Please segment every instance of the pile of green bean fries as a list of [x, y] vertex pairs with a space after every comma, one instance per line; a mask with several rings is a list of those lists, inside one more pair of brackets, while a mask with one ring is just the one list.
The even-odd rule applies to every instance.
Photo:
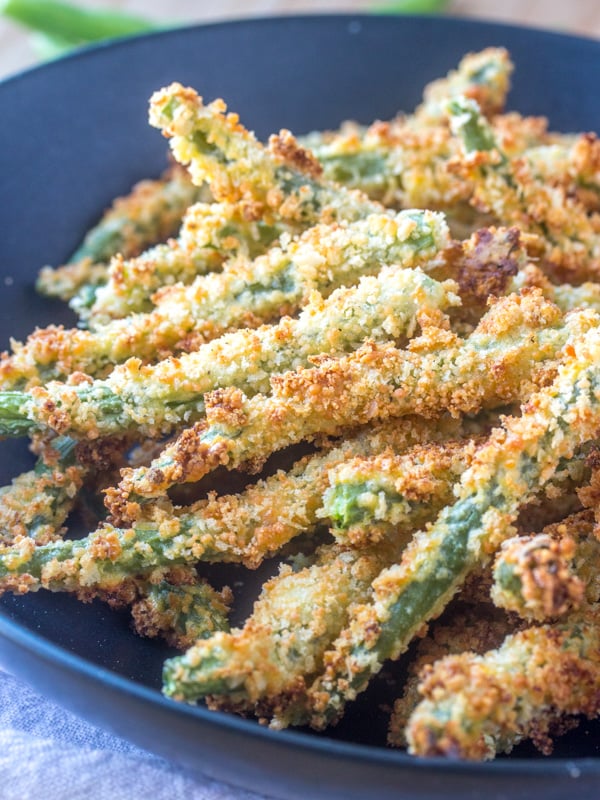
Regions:
[[[68, 302], [81, 319], [78, 329], [40, 328], [0, 358], [0, 437], [29, 436], [37, 465], [0, 490], [0, 592], [64, 591], [130, 609], [133, 627], [142, 636], [160, 636], [182, 652], [164, 663], [163, 690], [169, 698], [254, 717], [275, 728], [333, 726], [389, 660], [405, 659], [407, 680], [399, 697], [390, 699], [389, 743], [415, 755], [489, 759], [530, 738], [543, 754], [578, 715], [600, 714], [600, 143], [593, 134], [551, 133], [544, 119], [504, 111], [513, 67], [506, 50], [491, 48], [467, 56], [446, 76], [427, 86], [415, 112], [364, 127], [352, 122], [298, 139], [284, 129], [262, 145], [218, 99], [206, 105], [194, 90], [175, 83], [153, 94], [149, 121], [169, 139], [174, 165], [158, 180], [141, 182], [106, 213], [65, 265], [41, 269], [37, 290]], [[235, 591], [211, 587], [208, 564], [233, 563], [253, 571], [268, 558], [280, 561], [241, 628], [229, 623]], [[82, 538], [65, 538], [72, 510], [103, 505], [96, 528]], [[280, 451], [293, 466], [262, 472], [266, 461]], [[229, 490], [217, 467], [237, 473], [238, 491]]]

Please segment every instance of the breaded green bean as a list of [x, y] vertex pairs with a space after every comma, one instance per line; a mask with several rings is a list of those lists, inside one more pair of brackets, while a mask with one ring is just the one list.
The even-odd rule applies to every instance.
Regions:
[[[506, 51], [488, 47], [485, 51], [464, 57], [457, 70], [426, 88], [424, 101], [414, 116], [400, 116], [389, 122], [376, 122], [367, 128], [348, 121], [336, 132], [315, 132], [300, 139], [300, 143], [311, 151], [322, 165], [325, 178], [361, 191], [387, 206], [449, 209], [457, 203], [469, 199], [470, 189], [468, 182], [446, 168], [449, 160], [456, 153], [455, 142], [448, 131], [443, 104], [459, 93], [476, 98], [489, 116], [495, 115], [504, 106], [512, 65]], [[520, 128], [528, 129], [528, 144], [535, 126], [535, 141], [543, 130], [525, 120], [522, 126], [512, 119], [512, 140], [522, 139]]]
[[501, 647], [479, 656], [471, 653], [445, 658], [427, 669], [420, 688], [425, 698], [411, 715], [407, 728], [409, 752], [422, 756], [450, 755], [456, 757], [477, 760], [489, 759], [501, 752], [508, 752], [521, 740], [529, 737], [544, 754], [552, 751], [551, 735], [563, 717], [579, 714], [592, 718], [600, 714], [600, 632], [598, 610], [594, 609], [565, 623], [530, 628], [507, 638]]
[[[114, 255], [120, 254], [126, 259], [136, 256], [145, 249], [175, 234], [188, 207], [199, 201], [208, 202], [206, 188], [192, 185], [187, 172], [179, 168], [170, 168], [161, 179], [154, 181], [146, 180], [137, 184], [129, 195], [117, 199], [95, 227], [90, 230], [83, 242], [64, 267], [56, 269], [46, 267], [41, 271], [38, 281], [38, 288], [42, 293], [68, 300], [84, 285], [94, 286], [106, 279], [107, 264]], [[360, 151], [352, 160], [352, 169], [359, 169], [358, 185], [354, 185], [351, 176], [341, 166], [339, 154], [327, 154], [331, 147], [315, 153], [324, 166], [326, 179], [348, 184], [353, 188], [370, 189], [366, 193], [390, 206], [389, 189], [385, 200], [369, 180], [372, 175], [379, 182], [389, 181], [393, 162], [398, 172], [398, 158], [389, 159], [389, 139], [386, 132], [375, 125]], [[487, 58], [490, 63], [486, 69], [473, 69], [473, 57], [464, 59], [458, 73], [461, 77], [459, 83], [466, 92], [470, 81], [478, 99], [482, 100], [483, 87], [487, 85], [490, 95], [499, 94], [497, 84], [500, 72], [493, 67], [502, 63], [502, 55], [490, 49], [479, 55], [481, 59]], [[417, 192], [413, 197], [409, 192], [402, 207], [436, 208], [441, 205], [414, 199], [423, 197]], [[459, 177], [451, 175], [441, 167], [434, 170], [438, 181], [444, 180], [459, 183]], [[422, 160], [418, 155], [428, 152], [424, 142], [420, 141], [411, 152], [412, 157]], [[323, 142], [323, 137], [305, 137], [306, 146]], [[420, 181], [407, 178], [407, 170], [403, 168], [403, 183], [415, 185]], [[383, 153], [376, 166], [373, 160], [380, 149]], [[393, 144], [399, 146], [403, 137], [395, 136]], [[454, 78], [451, 95], [455, 94], [457, 82]], [[431, 165], [435, 159], [428, 157], [424, 164]], [[446, 205], [454, 203], [453, 197], [445, 199]], [[429, 136], [429, 131], [423, 128], [423, 136]], [[441, 138], [448, 141], [447, 130]], [[435, 149], [435, 131], [431, 142]], [[403, 141], [404, 150], [409, 144]], [[396, 174], [395, 183], [400, 183]], [[443, 129], [436, 132], [439, 137]]]
[[[452, 500], [454, 485], [477, 455], [477, 448], [483, 444], [484, 436], [480, 435], [468, 439], [452, 440], [415, 447], [401, 454], [387, 452], [373, 456], [361, 456], [347, 459], [329, 470], [329, 488], [324, 492], [322, 509], [319, 513], [331, 522], [332, 532], [337, 541], [356, 547], [379, 541], [383, 536], [393, 535], [397, 527], [424, 514], [429, 518], [431, 508], [439, 511]], [[543, 493], [544, 499], [555, 501], [557, 494], [564, 492], [567, 487], [580, 485], [589, 473], [585, 453], [578, 453], [575, 457], [562, 463]]]
[[600, 283], [592, 282], [585, 282], [580, 285], [575, 286], [565, 283], [553, 284], [536, 265], [529, 264], [512, 278], [508, 288], [513, 291], [518, 291], [526, 287], [536, 287], [541, 289], [544, 297], [553, 302], [564, 312], [580, 308], [586, 308], [600, 312]]
[[137, 312], [149, 311], [153, 308], [152, 295], [162, 287], [181, 281], [189, 283], [194, 278], [220, 268], [227, 258], [240, 255], [252, 258], [266, 250], [283, 232], [296, 233], [302, 228], [291, 224], [284, 226], [249, 213], [238, 203], [196, 203], [187, 209], [177, 239], [157, 245], [134, 258], [126, 259], [119, 255], [113, 258], [108, 269], [106, 283], [97, 287], [87, 287], [71, 301], [72, 308], [93, 328]]
[[[351, 287], [363, 275], [376, 274], [384, 264], [397, 264], [407, 268], [421, 265], [428, 271], [439, 269], [444, 263], [442, 251], [451, 244], [443, 215], [420, 211], [406, 211], [393, 216], [375, 215], [348, 225], [319, 225], [304, 233], [299, 239], [287, 241], [253, 261], [237, 258], [221, 272], [199, 277], [189, 286], [179, 285], [163, 289], [156, 298], [156, 307], [151, 313], [133, 315], [102, 326], [95, 332], [50, 327], [33, 333], [24, 345], [13, 342], [13, 354], [0, 359], [0, 383], [5, 390], [28, 388], [50, 380], [63, 379], [76, 370], [99, 378], [130, 356], [151, 361], [176, 351], [197, 349], [202, 343], [214, 339], [233, 328], [256, 327], [262, 322], [269, 322], [281, 315], [297, 313], [315, 290], [325, 297], [342, 285]], [[507, 259], [514, 248], [499, 231], [493, 234], [498, 256]], [[325, 327], [337, 327], [338, 321], [333, 319], [322, 321]], [[424, 313], [432, 306], [424, 297]]]
[[322, 166], [325, 179], [360, 191], [388, 207], [438, 209], [451, 214], [457, 204], [467, 202], [471, 193], [471, 182], [447, 168], [449, 160], [458, 153], [457, 143], [446, 126], [416, 128], [401, 118], [390, 122], [377, 122], [366, 128], [346, 122], [339, 132], [324, 134], [314, 133], [300, 140], [315, 156]]
[[[406, 418], [402, 424], [386, 423], [370, 426], [325, 452], [302, 458], [289, 472], [279, 471], [274, 475], [249, 486], [239, 494], [218, 496], [214, 493], [190, 506], [178, 509], [163, 501], [145, 509], [147, 513], [135, 521], [130, 528], [119, 529], [105, 521], [96, 532], [83, 539], [54, 542], [34, 548], [24, 539], [0, 552], [0, 591], [11, 590], [23, 592], [44, 588], [56, 591], [78, 591], [87, 586], [91, 592], [113, 592], [132, 576], [199, 561], [244, 563], [247, 567], [256, 568], [264, 558], [275, 554], [290, 540], [302, 533], [313, 533], [321, 522], [317, 514], [323, 494], [328, 485], [328, 469], [346, 458], [358, 455], [372, 455], [388, 449], [400, 452], [421, 442], [438, 441], [470, 433], [472, 423], [446, 417], [433, 423], [417, 418]], [[137, 516], [130, 508], [130, 516]]]
[[444, 78], [434, 81], [425, 88], [423, 102], [416, 110], [415, 116], [421, 125], [430, 125], [444, 120], [447, 102], [455, 97], [464, 96], [476, 101], [485, 117], [492, 117], [503, 110], [510, 87], [510, 77], [514, 67], [507, 51], [503, 48], [488, 47], [482, 51], [465, 55], [459, 64], [457, 69], [452, 71]]
[[[435, 506], [429, 505], [423, 514], [408, 515], [397, 529], [394, 539], [360, 551], [348, 550], [338, 545], [329, 545], [321, 548], [314, 563], [298, 572], [285, 568], [267, 584], [243, 628], [224, 635], [217, 635], [195, 646], [183, 656], [167, 661], [164, 672], [164, 693], [192, 703], [209, 694], [209, 706], [247, 713], [252, 711], [262, 716], [280, 713], [298, 695], [302, 695], [313, 677], [322, 669], [324, 652], [344, 626], [351, 604], [363, 602], [368, 599], [371, 583], [383, 566], [389, 564], [395, 559], [412, 532], [421, 523], [435, 517]], [[454, 442], [440, 444], [439, 449], [454, 448]]]
[[227, 107], [221, 99], [206, 105], [194, 90], [175, 83], [153, 94], [150, 104], [150, 124], [160, 129], [169, 138], [172, 151], [177, 161], [188, 167], [195, 183], [207, 182], [217, 200], [248, 203], [262, 212], [274, 214], [279, 219], [309, 226], [321, 221], [357, 220], [371, 213], [383, 212], [383, 207], [363, 194], [323, 179], [322, 167], [312, 153], [303, 148], [289, 131], [283, 130], [269, 139], [268, 147], [263, 146], [240, 122], [236, 114], [226, 113]]
[[514, 537], [504, 542], [494, 562], [494, 579], [491, 596], [496, 605], [519, 614], [522, 618], [532, 621], [545, 621], [561, 616], [580, 607], [583, 602], [594, 603], [600, 598], [600, 586], [596, 577], [597, 566], [600, 561], [600, 543], [594, 535], [593, 517], [589, 510], [571, 515], [562, 521], [546, 527], [541, 533]]
[[[283, 318], [279, 324], [252, 330], [234, 331], [202, 346], [199, 350], [149, 366], [133, 359], [118, 367], [105, 380], [75, 385], [54, 382], [26, 393], [0, 392], [0, 406], [5, 398], [12, 407], [20, 399], [21, 412], [33, 423], [32, 428], [45, 426], [82, 437], [95, 438], [134, 429], [153, 435], [169, 432], [178, 425], [198, 418], [204, 410], [204, 395], [219, 387], [238, 386], [251, 395], [269, 390], [271, 376], [310, 365], [312, 357], [319, 354], [335, 356], [354, 350], [366, 341], [377, 342], [397, 341], [414, 332], [419, 315], [431, 315], [457, 302], [453, 283], [439, 283], [418, 270], [403, 270], [392, 267], [380, 271], [379, 275], [362, 278], [357, 287], [337, 289], [325, 302], [316, 292], [297, 319]], [[10, 434], [13, 423], [12, 418], [5, 428], [0, 427], [3, 433]]]
[[388, 452], [372, 457], [359, 457], [346, 460], [331, 469], [329, 475], [329, 487], [324, 493], [321, 514], [331, 521], [333, 534], [337, 541], [358, 547], [377, 542], [387, 535], [393, 535], [398, 527], [402, 529], [407, 520], [429, 519], [452, 500], [454, 485], [473, 458], [477, 445], [477, 440], [438, 442], [417, 447], [399, 455]]
[[159, 496], [174, 484], [198, 480], [219, 465], [234, 469], [248, 462], [257, 467], [273, 452], [294, 443], [320, 435], [338, 435], [352, 425], [413, 413], [433, 417], [447, 409], [452, 413], [474, 413], [483, 408], [516, 401], [540, 365], [555, 357], [581, 319], [576, 313], [564, 319], [557, 308], [534, 290], [522, 296], [514, 295], [500, 299], [485, 316], [473, 334], [464, 340], [447, 330], [429, 328], [404, 351], [390, 345], [367, 344], [351, 354], [334, 359], [319, 358], [316, 366], [271, 378], [272, 394], [248, 398], [238, 389], [221, 389], [205, 397], [206, 420], [195, 424], [146, 469], [124, 470], [120, 487], [109, 491], [110, 508], [118, 519], [122, 517], [119, 508], [130, 499]]
[[0, 488], [0, 545], [10, 545], [21, 537], [28, 537], [38, 546], [59, 539], [64, 531], [63, 525], [80, 497], [80, 490], [122, 463], [122, 456], [126, 443], [120, 440], [99, 441], [90, 445], [80, 444], [68, 437], [59, 437], [33, 445], [38, 457], [34, 468], [16, 477], [9, 486]]
[[189, 167], [193, 181], [201, 185], [207, 180], [218, 203], [205, 207], [202, 218], [196, 221], [195, 242], [188, 246], [196, 258], [185, 258], [182, 269], [180, 253], [171, 258], [169, 247], [158, 261], [153, 252], [130, 262], [117, 262], [111, 266], [108, 283], [97, 292], [88, 316], [96, 324], [148, 308], [150, 295], [164, 283], [188, 282], [199, 272], [209, 271], [205, 260], [222, 263], [227, 256], [252, 247], [251, 255], [256, 256], [284, 232], [295, 234], [317, 223], [360, 219], [372, 213], [384, 213], [383, 207], [361, 194], [320, 180], [321, 167], [311, 154], [301, 148], [289, 131], [272, 137], [268, 151], [240, 124], [234, 114], [225, 115], [226, 105], [220, 100], [206, 106], [193, 90], [175, 84], [152, 96], [149, 121], [172, 137], [171, 144], [176, 158]]
[[168, 644], [181, 650], [189, 648], [199, 640], [208, 638], [218, 631], [229, 631], [228, 616], [232, 599], [232, 594], [228, 587], [219, 592], [212, 588], [207, 581], [203, 580], [192, 583], [174, 584], [162, 579], [158, 584], [150, 584], [141, 599], [134, 602], [131, 609], [134, 628], [139, 635], [151, 638], [158, 636], [165, 639]]
[[[166, 694], [193, 703], [209, 694], [209, 706], [245, 713], [253, 712], [262, 717], [286, 713], [287, 704], [302, 697], [321, 666], [324, 652], [348, 617], [350, 603], [368, 602], [371, 582], [381, 567], [392, 562], [417, 526], [434, 518], [438, 509], [435, 504], [424, 505], [422, 513], [407, 513], [397, 525], [393, 541], [382, 542], [362, 551], [348, 551], [338, 545], [322, 547], [315, 563], [295, 574], [288, 568], [268, 583], [243, 629], [213, 637], [197, 645], [185, 654], [166, 663], [164, 674]], [[481, 652], [496, 642], [492, 635], [483, 636], [492, 627], [489, 614], [479, 635]], [[501, 617], [502, 624], [497, 624], [493, 629], [498, 644], [511, 628], [505, 617]], [[438, 458], [445, 447], [452, 451], [457, 449], [456, 441], [429, 446], [438, 451]], [[419, 476], [415, 475], [415, 495], [421, 490]], [[300, 604], [303, 614], [293, 613]], [[461, 634], [463, 643], [467, 635], [463, 630]], [[474, 631], [468, 631], [470, 642]], [[455, 636], [455, 647], [461, 639]]]
[[63, 531], [62, 527], [73, 506], [87, 472], [87, 467], [77, 461], [75, 453], [77, 442], [67, 437], [59, 437], [44, 445], [34, 469], [21, 474], [12, 481], [11, 485], [0, 488], [0, 543], [9, 545], [17, 538], [23, 536], [29, 537], [37, 544], [43, 544], [60, 537]]
[[[316, 132], [300, 139], [301, 144], [309, 149], [318, 158], [326, 179], [360, 191], [389, 207], [402, 208], [426, 208], [440, 210], [447, 214], [451, 228], [464, 220], [474, 227], [478, 218], [468, 211], [468, 203], [473, 191], [473, 181], [451, 167], [453, 159], [461, 156], [460, 144], [451, 133], [445, 121], [433, 125], [420, 125], [411, 116], [397, 118], [387, 122], [376, 122], [366, 128], [351, 122], [345, 122], [339, 131], [322, 133]], [[508, 114], [491, 122], [495, 134], [504, 151], [513, 157], [554, 141], [539, 118], [522, 117], [517, 114]]]
[[[494, 213], [503, 224], [515, 224], [527, 231], [538, 234], [543, 242], [542, 264], [552, 274], [577, 283], [596, 278], [600, 272], [600, 216], [588, 213], [587, 208], [573, 196], [576, 183], [569, 171], [561, 177], [557, 170], [564, 161], [564, 154], [558, 146], [549, 146], [533, 160], [526, 156], [512, 161], [500, 148], [494, 133], [474, 101], [458, 97], [447, 105], [453, 131], [461, 139], [466, 154], [462, 169], [475, 180], [475, 192], [471, 202], [478, 207]], [[546, 160], [554, 165], [542, 170], [539, 165]], [[554, 175], [551, 183], [546, 176], [550, 170]]]
[[[265, 149], [239, 123], [236, 115], [225, 115], [225, 105], [219, 100], [205, 107], [195, 93], [176, 84], [152, 96], [150, 122], [172, 137], [172, 146], [176, 156], [182, 163], [192, 162], [190, 167], [194, 180], [201, 185], [207, 179], [217, 200], [227, 200], [234, 205], [224, 206], [222, 215], [230, 221], [204, 219], [197, 232], [208, 226], [202, 237], [205, 245], [196, 252], [184, 240], [173, 252], [168, 248], [160, 248], [130, 263], [119, 260], [110, 267], [108, 286], [79, 300], [77, 309], [96, 324], [148, 308], [150, 295], [162, 282], [188, 281], [195, 268], [203, 273], [211, 267], [216, 255], [205, 252], [211, 245], [227, 256], [233, 249], [230, 239], [238, 249], [244, 243], [270, 243], [284, 231], [297, 232], [320, 221], [355, 220], [382, 208], [364, 195], [329, 183], [321, 177], [322, 168], [316, 159], [299, 145], [287, 130], [271, 138], [269, 149]], [[473, 82], [477, 96], [489, 93], [497, 97], [500, 88], [496, 85], [500, 71], [508, 69], [499, 50], [495, 53], [489, 50], [476, 70], [463, 63], [459, 69], [460, 85]]]
[[579, 606], [584, 592], [584, 584], [572, 570], [570, 563], [575, 555], [575, 542], [570, 538], [555, 540], [545, 534], [514, 537], [504, 542], [495, 562], [492, 598], [497, 606], [516, 612], [525, 619], [542, 621], [558, 617]]
[[24, 345], [13, 341], [13, 354], [0, 358], [0, 381], [4, 390], [29, 388], [80, 371], [100, 378], [116, 364], [134, 356], [146, 361], [176, 352], [193, 350], [235, 327], [254, 327], [283, 313], [294, 313], [307, 302], [313, 289], [326, 296], [340, 285], [352, 285], [361, 274], [377, 271], [381, 263], [401, 262], [405, 267], [419, 265], [436, 276], [456, 279], [463, 305], [451, 314], [454, 322], [476, 323], [485, 310], [488, 298], [535, 285], [564, 311], [580, 307], [600, 308], [600, 284], [587, 283], [579, 287], [553, 286], [539, 269], [527, 263], [526, 245], [530, 238], [521, 236], [517, 229], [494, 228], [478, 230], [467, 241], [450, 243], [442, 216], [409, 210], [391, 218], [376, 215], [342, 226], [315, 226], [296, 240], [286, 242], [253, 261], [236, 259], [221, 272], [199, 277], [190, 286], [176, 285], [158, 293], [155, 311], [111, 322], [94, 332], [49, 326], [32, 334]]
[[147, 248], [176, 234], [185, 212], [190, 205], [208, 198], [206, 188], [193, 186], [186, 171], [175, 165], [158, 180], [145, 180], [136, 184], [129, 195], [117, 198], [102, 218], [86, 235], [82, 243], [64, 266], [58, 268], [44, 267], [40, 272], [36, 285], [37, 290], [44, 295], [69, 300], [85, 286], [94, 287], [106, 279], [107, 265], [111, 258], [119, 253], [124, 258], [134, 257]]
[[452, 609], [452, 616], [442, 621], [434, 622], [426, 636], [418, 641], [414, 656], [408, 665], [406, 681], [401, 695], [394, 703], [390, 722], [387, 743], [392, 746], [406, 748], [407, 744], [405, 730], [410, 717], [422, 698], [419, 692], [420, 676], [424, 668], [433, 664], [443, 657], [469, 652], [476, 654], [482, 654], [501, 645], [506, 636], [515, 632], [515, 622], [490, 603], [473, 603], [470, 597], [466, 603], [458, 601], [458, 606]]
[[256, 711], [260, 714], [270, 713], [304, 690], [305, 679], [322, 671], [324, 653], [345, 625], [349, 604], [364, 601], [369, 592], [371, 582], [393, 556], [387, 548], [361, 552], [344, 550], [335, 544], [320, 548], [315, 564], [295, 572], [288, 566], [283, 566], [277, 576], [266, 582], [250, 616], [241, 629], [235, 629], [228, 633], [218, 633], [204, 641], [198, 642], [183, 655], [166, 661], [163, 672], [163, 692], [176, 699], [194, 702], [207, 695], [219, 695], [209, 705], [241, 711]]
[[589, 440], [597, 437], [600, 427], [600, 317], [586, 312], [582, 316], [580, 329], [571, 335], [560, 356], [555, 379], [526, 402], [521, 417], [505, 417], [502, 427], [493, 432], [487, 445], [479, 450], [473, 464], [463, 475], [457, 489], [457, 501], [442, 511], [433, 525], [416, 535], [405, 550], [399, 563], [383, 571], [374, 582], [372, 602], [355, 608], [350, 623], [325, 659], [326, 669], [309, 690], [306, 707], [291, 708], [279, 724], [308, 722], [319, 728], [340, 718], [346, 704], [361, 692], [386, 659], [399, 657], [423, 624], [439, 615], [469, 574], [489, 561], [492, 554], [513, 531], [512, 525], [521, 507], [552, 478], [562, 459], [572, 457], [576, 449]]
[[[446, 124], [445, 103], [457, 96], [466, 96], [476, 100], [487, 117], [494, 117], [504, 108], [513, 66], [507, 51], [501, 48], [487, 48], [479, 52], [466, 55], [455, 70], [425, 88], [423, 101], [412, 116], [398, 118], [388, 123], [376, 122], [368, 128], [346, 122], [339, 132], [315, 132], [299, 140], [320, 160], [326, 178], [358, 189], [388, 205], [398, 204], [405, 207], [443, 208], [467, 197], [468, 191], [455, 176], [449, 175], [445, 167], [453, 152]], [[527, 132], [524, 140], [529, 144], [545, 133], [545, 129], [526, 120], [524, 127]], [[520, 138], [514, 133], [519, 126], [514, 116], [510, 119], [511, 139]], [[432, 173], [435, 177], [430, 186], [428, 179]], [[423, 182], [429, 186], [423, 195]]]

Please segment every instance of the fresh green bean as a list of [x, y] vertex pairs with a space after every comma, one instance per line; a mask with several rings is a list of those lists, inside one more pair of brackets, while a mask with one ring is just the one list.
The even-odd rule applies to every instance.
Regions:
[[72, 46], [104, 39], [124, 36], [156, 30], [157, 26], [148, 20], [136, 15], [121, 11], [81, 8], [73, 4], [52, 0], [1, 0], [0, 13], [21, 24], [52, 37], [57, 37]]

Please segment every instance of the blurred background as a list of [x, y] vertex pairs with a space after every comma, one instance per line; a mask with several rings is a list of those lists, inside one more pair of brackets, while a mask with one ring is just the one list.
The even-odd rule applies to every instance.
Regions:
[[[217, 3], [199, 2], [195, 0], [102, 0], [73, 0], [78, 7], [97, 9], [107, 12], [116, 11], [134, 15], [157, 25], [164, 24], [193, 23], [251, 16], [309, 12], [375, 11], [383, 8], [387, 10], [402, 9], [419, 12], [434, 9], [453, 16], [466, 16], [546, 28], [596, 37], [600, 37], [600, 4], [595, 0], [570, 0], [566, 3], [560, 0], [449, 0], [400, 0], [396, 2], [381, 0], [221, 0]], [[36, 42], [29, 33], [5, 14], [34, 13], [38, 16], [50, 13], [50, 5], [44, 10], [44, 4], [49, 0], [0, 0], [0, 9], [5, 15], [0, 17], [0, 79], [37, 62], [43, 57], [58, 51], [63, 44], [58, 36], [38, 38]]]

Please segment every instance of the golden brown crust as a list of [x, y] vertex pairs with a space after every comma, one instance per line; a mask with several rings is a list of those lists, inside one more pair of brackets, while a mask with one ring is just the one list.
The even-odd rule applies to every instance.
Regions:
[[516, 612], [527, 618], [542, 620], [555, 618], [580, 607], [585, 593], [584, 583], [572, 570], [571, 563], [576, 555], [576, 542], [567, 536], [555, 540], [546, 533], [525, 537], [515, 537], [504, 542], [496, 560], [495, 572], [510, 571], [511, 582], [518, 582], [518, 590], [514, 593], [501, 582], [496, 582], [491, 596], [497, 605]]
[[[499, 650], [476, 656], [472, 653], [449, 656], [424, 669], [420, 690], [426, 702], [418, 706], [408, 725], [408, 736], [411, 752], [425, 756], [441, 755], [479, 760], [492, 757], [496, 748], [509, 749], [522, 738], [529, 737], [545, 755], [552, 751], [551, 736], [557, 721], [567, 715], [582, 714], [592, 719], [600, 713], [600, 665], [597, 638], [592, 637], [580, 653], [573, 639], [573, 629], [545, 626], [525, 630], [508, 638]], [[429, 714], [429, 703], [437, 704], [454, 697], [444, 722], [439, 726]], [[460, 700], [468, 701], [467, 721], [460, 714]]]
[[315, 179], [319, 178], [323, 172], [323, 168], [321, 164], [310, 151], [300, 145], [292, 133], [289, 130], [283, 129], [276, 135], [274, 134], [269, 138], [268, 149], [277, 160]]

